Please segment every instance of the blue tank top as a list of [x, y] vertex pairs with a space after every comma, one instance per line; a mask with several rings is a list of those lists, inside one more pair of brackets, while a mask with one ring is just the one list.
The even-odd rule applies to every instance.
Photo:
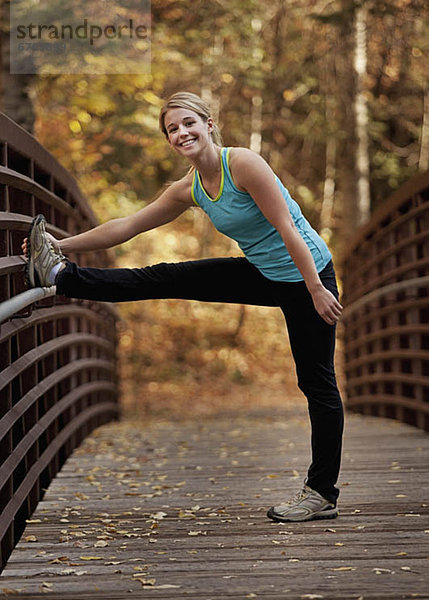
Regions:
[[[195, 170], [192, 186], [192, 199], [208, 216], [217, 230], [236, 241], [247, 259], [269, 280], [288, 282], [302, 281], [303, 277], [293, 261], [279, 233], [263, 214], [249, 193], [239, 190], [234, 184], [229, 167], [229, 158], [230, 148], [221, 148], [221, 182], [217, 198], [211, 198], [204, 189], [199, 172]], [[332, 257], [327, 245], [304, 217], [298, 204], [293, 200], [288, 191], [277, 176], [274, 177], [291, 214], [295, 225], [311, 252], [318, 272], [322, 271]]]

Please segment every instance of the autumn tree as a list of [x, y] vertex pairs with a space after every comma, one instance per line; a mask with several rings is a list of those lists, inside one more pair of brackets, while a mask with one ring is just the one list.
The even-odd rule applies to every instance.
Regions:
[[[158, 130], [158, 112], [164, 98], [181, 88], [196, 92], [209, 101], [222, 128], [225, 144], [250, 146], [266, 158], [302, 207], [305, 214], [338, 254], [361, 221], [406, 180], [429, 166], [428, 49], [429, 33], [428, 10], [423, 0], [363, 1], [339, 0], [329, 3], [318, 0], [245, 0], [216, 1], [152, 0], [152, 73], [121, 75], [38, 75], [31, 87], [36, 107], [36, 133], [43, 143], [74, 174], [101, 220], [131, 213], [150, 201], [162, 186], [186, 172], [187, 165], [171, 151]], [[269, 337], [265, 336], [264, 309], [252, 309], [244, 315], [240, 307], [165, 303], [121, 306], [124, 323], [121, 346], [126, 384], [130, 396], [146, 389], [167, 398], [177, 382], [191, 394], [203, 393], [199, 382], [210, 380], [219, 384], [274, 381], [282, 370], [281, 355], [271, 350], [283, 345], [283, 325], [275, 316]], [[119, 265], [139, 265], [161, 260], [185, 260], [202, 256], [238, 254], [235, 244], [214, 231], [198, 209], [188, 211], [175, 222], [116, 249]], [[360, 202], [359, 180], [365, 181], [364, 211]], [[280, 358], [270, 364], [273, 353]], [[280, 385], [287, 375], [278, 376]]]

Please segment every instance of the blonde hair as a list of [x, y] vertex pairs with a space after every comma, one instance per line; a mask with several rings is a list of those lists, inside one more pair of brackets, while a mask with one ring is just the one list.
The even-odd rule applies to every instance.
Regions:
[[[159, 125], [161, 130], [168, 139], [168, 133], [165, 124], [165, 116], [168, 110], [175, 108], [181, 108], [188, 109], [199, 115], [201, 119], [205, 122], [211, 117], [211, 112], [209, 106], [196, 94], [189, 92], [178, 92], [169, 97], [161, 109], [159, 119]], [[212, 140], [216, 145], [223, 146], [223, 140], [218, 126], [214, 122], [211, 134]]]

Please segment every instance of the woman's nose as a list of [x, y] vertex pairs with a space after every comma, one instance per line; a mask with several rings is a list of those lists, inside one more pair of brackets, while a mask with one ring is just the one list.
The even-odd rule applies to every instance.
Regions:
[[179, 125], [179, 136], [181, 136], [181, 137], [187, 134], [187, 128], [185, 126], [181, 125]]

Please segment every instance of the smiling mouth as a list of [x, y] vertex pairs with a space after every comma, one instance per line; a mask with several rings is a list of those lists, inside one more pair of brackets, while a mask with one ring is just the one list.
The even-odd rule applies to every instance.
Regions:
[[181, 147], [186, 147], [193, 144], [196, 140], [195, 137], [194, 139], [190, 139], [185, 141], [180, 144]]

